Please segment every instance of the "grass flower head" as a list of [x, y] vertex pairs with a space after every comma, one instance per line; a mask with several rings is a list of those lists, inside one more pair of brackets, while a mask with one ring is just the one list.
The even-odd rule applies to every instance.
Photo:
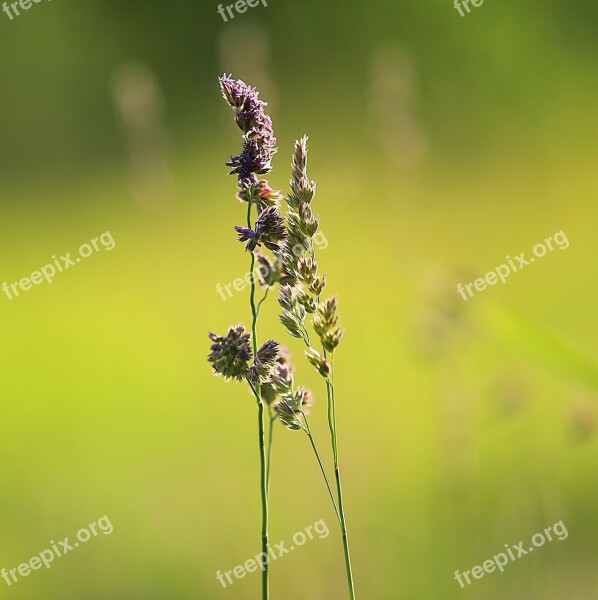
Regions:
[[213, 333], [208, 334], [213, 343], [210, 348], [211, 352], [208, 357], [208, 361], [212, 366], [214, 374], [222, 377], [226, 381], [234, 380], [241, 381], [247, 374], [249, 370], [249, 363], [252, 357], [252, 353], [249, 342], [251, 335], [245, 332], [245, 327], [240, 324], [230, 328], [226, 336], [220, 336]]

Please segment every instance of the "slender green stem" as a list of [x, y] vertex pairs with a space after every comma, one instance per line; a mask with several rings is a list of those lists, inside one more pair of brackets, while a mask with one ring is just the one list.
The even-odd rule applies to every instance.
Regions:
[[[330, 376], [326, 378], [327, 400], [328, 406], [328, 421], [331, 437], [331, 442], [333, 455], [335, 475], [338, 499], [338, 514], [341, 527], [344, 553], [349, 591], [351, 600], [355, 600], [355, 595], [351, 561], [350, 556], [349, 545], [342, 490], [339, 461], [338, 445], [336, 425], [336, 410], [334, 392], [334, 375], [333, 352], [330, 360], [331, 368], [331, 372]], [[328, 354], [326, 349], [322, 344], [322, 349], [324, 360], [328, 360]], [[311, 248], [311, 256], [315, 260], [315, 249], [312, 241]], [[320, 297], [318, 294], [317, 300], [318, 306], [320, 303]]]
[[266, 470], [266, 484], [268, 497], [269, 499], [270, 485], [271, 464], [272, 460], [272, 448], [274, 428], [274, 424], [276, 420], [276, 416], [272, 414], [272, 410], [273, 409], [269, 408], [269, 424], [268, 447], [267, 461]]
[[[341, 523], [343, 546], [345, 557], [348, 584], [351, 600], [355, 600], [355, 595], [347, 529], [344, 506], [338, 452], [335, 399], [334, 388], [334, 366], [333, 355], [331, 355], [331, 376], [326, 382], [327, 386], [329, 426], [331, 431], [331, 437], [334, 461], [334, 466], [339, 508], [339, 518]], [[324, 358], [328, 357], [324, 348]]]
[[[254, 252], [251, 252], [250, 282], [251, 286], [250, 297], [250, 303], [252, 315], [252, 336], [254, 356], [257, 354], [257, 338], [256, 334], [257, 322], [257, 318], [258, 314], [255, 303], [255, 275], [254, 271], [255, 265], [255, 256]], [[251, 228], [252, 189], [249, 189], [248, 196], [247, 227]]]
[[254, 395], [259, 402], [260, 397], [259, 393], [254, 385], [250, 379], [246, 377], [246, 380], [250, 387]]
[[[269, 511], [268, 502], [268, 488], [264, 425], [264, 407], [261, 397], [260, 385], [249, 382], [258, 402], [258, 425], [260, 460], [260, 489], [262, 508], [261, 547], [263, 556], [268, 556], [269, 547], [268, 532]], [[252, 331], [253, 353], [256, 357], [258, 348], [257, 339], [257, 323], [258, 311], [255, 304], [255, 255], [251, 251], [250, 280], [251, 284], [250, 301], [252, 316]], [[262, 570], [262, 600], [269, 600], [269, 566], [267, 561]], [[251, 229], [251, 213], [253, 194], [253, 189], [249, 188], [248, 194], [247, 227]]]
[[256, 317], [259, 316], [259, 313], [261, 306], [263, 303], [267, 298], [270, 290], [272, 286], [268, 286], [266, 289], [264, 296], [262, 298], [258, 304], [256, 309], [256, 313], [257, 313]]
[[307, 417], [303, 411], [300, 411], [305, 421], [306, 427], [305, 431], [310, 441], [322, 473], [332, 501], [336, 515], [340, 522], [341, 519], [339, 510], [330, 484], [324, 467], [318, 451], [315, 442]]
[[[334, 462], [335, 466], [338, 461], [337, 443], [335, 431], [336, 431], [336, 418], [334, 412], [335, 406], [333, 400], [333, 388], [330, 379], [326, 377], [327, 398], [328, 420], [329, 428], [331, 435], [331, 439]], [[327, 355], [326, 350], [323, 351], [324, 359], [327, 360]]]
[[[261, 474], [260, 481], [262, 505], [262, 556], [268, 556], [269, 547], [268, 532], [268, 521], [269, 517], [268, 506], [268, 490], [266, 478], [266, 457], [264, 441], [264, 408], [260, 398], [258, 401], [258, 421], [260, 454], [260, 462]], [[269, 600], [269, 566], [267, 560], [263, 566], [262, 577], [262, 600]]]

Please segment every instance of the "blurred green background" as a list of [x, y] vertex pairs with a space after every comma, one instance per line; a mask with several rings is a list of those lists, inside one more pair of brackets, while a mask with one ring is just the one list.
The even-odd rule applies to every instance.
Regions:
[[[0, 12], [0, 223], [0, 283], [16, 281], [109, 229], [117, 248], [100, 253], [11, 301], [0, 293], [2, 411], [0, 419], [0, 568], [14, 568], [48, 546], [107, 514], [115, 529], [9, 588], [0, 579], [0, 599], [210, 598], [256, 599], [260, 581], [254, 573], [224, 591], [214, 576], [259, 553], [259, 495], [254, 403], [243, 387], [212, 378], [207, 364], [208, 332], [251, 320], [246, 291], [224, 302], [214, 288], [246, 273], [249, 262], [231, 229], [245, 219], [224, 162], [241, 147], [238, 132], [218, 92], [217, 76], [225, 70], [257, 86], [269, 103], [280, 148], [270, 182], [286, 190], [293, 140], [310, 134], [310, 175], [318, 181], [316, 205], [329, 246], [318, 255], [348, 332], [335, 360], [341, 456], [358, 598], [379, 600], [459, 598], [549, 600], [594, 598], [597, 584], [598, 318], [596, 207], [597, 4], [586, 0], [570, 5], [554, 0], [488, 1], [462, 18], [449, 0], [338, 1], [272, 0], [225, 23], [217, 13], [217, 2], [95, 1], [40, 2], [12, 21]], [[272, 598], [346, 598], [341, 546], [328, 498], [305, 436], [277, 428], [273, 463], [271, 537], [276, 543], [324, 517], [332, 533], [272, 564]], [[571, 244], [464, 303], [455, 290], [562, 229]], [[452, 573], [467, 570], [562, 519], [568, 536], [461, 590]], [[291, 346], [300, 382], [314, 388], [316, 402], [311, 420], [322, 449], [327, 448], [325, 396], [319, 380], [277, 322], [277, 304], [265, 304], [259, 335], [279, 338]]]

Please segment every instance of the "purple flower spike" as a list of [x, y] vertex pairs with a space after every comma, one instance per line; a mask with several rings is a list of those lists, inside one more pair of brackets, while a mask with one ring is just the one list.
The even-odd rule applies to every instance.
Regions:
[[224, 98], [235, 112], [235, 121], [244, 134], [243, 148], [240, 155], [231, 157], [230, 161], [226, 164], [232, 168], [231, 174], [237, 174], [240, 185], [246, 188], [257, 186], [259, 182], [257, 175], [267, 174], [272, 168], [271, 164], [272, 158], [277, 150], [271, 119], [265, 112], [266, 103], [259, 99], [259, 93], [252, 87], [240, 80], [235, 80], [225, 74], [219, 78], [221, 91]]
[[238, 236], [239, 242], [247, 242], [246, 247], [246, 251], [253, 251], [259, 245], [263, 244], [269, 249], [277, 253], [280, 249], [280, 244], [286, 237], [286, 230], [284, 220], [274, 205], [263, 210], [256, 223], [256, 229], [254, 230], [245, 227], [235, 226]]
[[247, 242], [246, 247], [246, 251], [252, 252], [256, 247], [258, 245], [259, 241], [257, 233], [253, 230], [248, 228], [239, 226], [235, 226], [235, 230], [237, 231], [238, 235], [238, 242]]
[[210, 348], [211, 352], [207, 359], [212, 365], [214, 374], [223, 377], [225, 381], [235, 380], [240, 381], [246, 376], [249, 370], [249, 362], [252, 357], [252, 352], [249, 344], [250, 338], [250, 334], [246, 333], [244, 326], [240, 324], [233, 327], [230, 327], [226, 336], [220, 336], [210, 332], [209, 337], [212, 343]]

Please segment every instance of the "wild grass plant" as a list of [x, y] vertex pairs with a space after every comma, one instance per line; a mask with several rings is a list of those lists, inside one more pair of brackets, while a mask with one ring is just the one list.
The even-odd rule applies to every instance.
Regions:
[[[224, 75], [219, 79], [222, 95], [234, 112], [236, 123], [243, 133], [242, 151], [227, 162], [238, 181], [237, 199], [246, 205], [246, 225], [235, 227], [238, 238], [250, 255], [250, 287], [251, 331], [241, 324], [231, 327], [225, 335], [208, 334], [212, 342], [209, 358], [213, 372], [227, 380], [245, 381], [257, 404], [258, 440], [260, 459], [260, 490], [262, 505], [261, 551], [264, 560], [262, 571], [262, 600], [269, 599], [269, 496], [274, 424], [278, 419], [286, 429], [305, 433], [317, 460], [340, 525], [350, 599], [355, 600], [355, 595], [341, 480], [337, 427], [334, 379], [334, 354], [344, 334], [339, 322], [337, 297], [322, 298], [328, 276], [319, 273], [314, 241], [321, 222], [312, 205], [317, 186], [307, 175], [307, 136], [295, 142], [289, 193], [285, 196], [271, 188], [264, 176], [272, 170], [272, 159], [277, 150], [271, 120], [265, 111], [267, 104], [260, 99], [257, 91], [243, 82]], [[293, 367], [287, 350], [271, 339], [258, 348], [257, 324], [261, 306], [274, 286], [279, 286], [280, 321], [289, 335], [304, 341], [305, 357], [323, 379], [327, 397], [327, 412], [335, 485], [333, 490], [313, 435], [308, 416], [313, 394], [303, 386], [295, 386]], [[280, 212], [283, 197], [287, 206], [286, 218]], [[261, 299], [256, 303], [257, 288], [264, 290]], [[255, 274], [256, 262], [260, 265], [258, 281]]]

